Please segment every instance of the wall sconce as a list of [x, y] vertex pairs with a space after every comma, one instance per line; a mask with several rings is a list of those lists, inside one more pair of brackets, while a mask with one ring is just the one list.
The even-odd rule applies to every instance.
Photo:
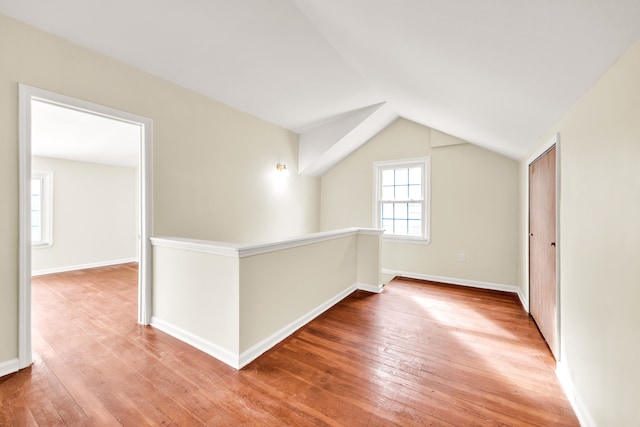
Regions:
[[285, 164], [279, 163], [276, 165], [276, 169], [277, 171], [279, 176], [285, 177], [289, 177], [289, 175], [290, 173]]

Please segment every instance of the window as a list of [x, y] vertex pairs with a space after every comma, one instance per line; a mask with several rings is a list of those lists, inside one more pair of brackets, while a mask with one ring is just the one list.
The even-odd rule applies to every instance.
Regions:
[[53, 195], [53, 173], [42, 171], [32, 171], [31, 186], [31, 243], [33, 247], [52, 246], [52, 227], [53, 223], [52, 219]]
[[429, 241], [429, 173], [430, 157], [414, 159], [379, 162], [374, 162], [375, 188], [375, 227], [384, 229], [384, 237], [425, 242]]

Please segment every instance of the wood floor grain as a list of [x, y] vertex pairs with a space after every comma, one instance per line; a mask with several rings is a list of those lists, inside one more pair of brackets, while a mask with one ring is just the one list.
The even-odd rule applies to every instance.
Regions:
[[54, 425], [97, 426], [291, 425], [352, 426], [575, 426], [579, 425], [554, 375], [554, 361], [533, 322], [513, 295], [397, 278], [380, 295], [357, 291], [239, 372], [160, 331], [136, 324], [137, 264], [124, 265], [33, 277], [33, 327], [34, 365], [0, 380], [0, 426], [49, 426]]

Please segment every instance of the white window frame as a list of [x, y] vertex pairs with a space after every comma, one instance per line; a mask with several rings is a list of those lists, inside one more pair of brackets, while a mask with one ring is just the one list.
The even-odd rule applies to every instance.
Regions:
[[37, 180], [41, 181], [41, 230], [42, 238], [38, 241], [31, 241], [32, 248], [43, 248], [53, 246], [53, 179], [54, 175], [52, 171], [47, 171], [33, 170], [31, 176], [31, 180]]
[[382, 229], [381, 217], [382, 191], [382, 181], [381, 176], [383, 170], [420, 166], [422, 169], [422, 190], [423, 194], [422, 203], [422, 236], [395, 235], [385, 233], [382, 237], [386, 240], [390, 240], [406, 242], [421, 243], [426, 244], [430, 242], [430, 198], [431, 194], [430, 181], [430, 171], [431, 157], [420, 157], [416, 158], [384, 161], [377, 161], [373, 163], [374, 186], [373, 209], [374, 228]]

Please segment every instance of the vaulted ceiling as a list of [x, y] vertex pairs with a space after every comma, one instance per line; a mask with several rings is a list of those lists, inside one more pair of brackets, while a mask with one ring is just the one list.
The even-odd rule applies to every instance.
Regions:
[[383, 102], [398, 115], [517, 159], [523, 158], [561, 115], [578, 100], [640, 35], [640, 0], [292, 0], [0, 0], [0, 12], [122, 61], [295, 132], [303, 133], [346, 113]]

